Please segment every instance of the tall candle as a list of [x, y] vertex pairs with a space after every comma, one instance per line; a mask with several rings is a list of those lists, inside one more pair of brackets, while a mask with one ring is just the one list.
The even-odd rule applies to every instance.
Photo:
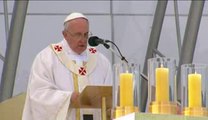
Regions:
[[168, 102], [169, 100], [169, 70], [168, 68], [160, 67], [161, 68], [156, 68], [156, 69], [155, 73], [156, 71], [155, 77], [156, 75], [156, 101], [159, 102]]
[[133, 106], [133, 74], [129, 73], [121, 73], [120, 76], [120, 105], [121, 107], [126, 106]]
[[201, 101], [201, 74], [200, 74], [194, 73], [196, 74], [189, 74], [188, 77], [188, 103], [189, 107], [200, 107], [202, 106]]

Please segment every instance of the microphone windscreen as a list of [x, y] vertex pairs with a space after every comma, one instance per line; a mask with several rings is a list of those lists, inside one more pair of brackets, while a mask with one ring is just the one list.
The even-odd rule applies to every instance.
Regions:
[[96, 36], [93, 36], [89, 38], [88, 43], [90, 46], [98, 46], [99, 44], [97, 41], [97, 39], [100, 39]]

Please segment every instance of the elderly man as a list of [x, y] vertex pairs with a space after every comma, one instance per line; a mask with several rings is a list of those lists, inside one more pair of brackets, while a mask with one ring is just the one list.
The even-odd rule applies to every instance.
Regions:
[[28, 84], [27, 95], [23, 115], [23, 120], [78, 120], [83, 119], [83, 115], [88, 114], [93, 115], [93, 120], [99, 120], [101, 116], [100, 110], [96, 109], [75, 109], [68, 106], [72, 103], [76, 103], [78, 99], [79, 93], [88, 85], [111, 85], [112, 81], [112, 74], [111, 65], [108, 59], [94, 48], [87, 47], [88, 40], [89, 34], [89, 21], [86, 16], [80, 13], [72, 13], [68, 15], [64, 21], [64, 29], [62, 33], [64, 38], [60, 43], [52, 44], [47, 47], [40, 52], [36, 57], [34, 61], [32, 66]]

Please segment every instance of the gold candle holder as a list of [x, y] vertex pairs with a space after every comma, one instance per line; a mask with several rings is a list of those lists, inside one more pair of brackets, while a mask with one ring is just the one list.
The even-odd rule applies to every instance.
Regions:
[[113, 101], [112, 106], [113, 104], [112, 113], [112, 119], [120, 117], [134, 112], [139, 112], [140, 94], [139, 90], [140, 84], [140, 72], [139, 65], [134, 63], [129, 63], [121, 62], [123, 63], [118, 63], [114, 65], [114, 74], [113, 93]]
[[208, 70], [208, 65], [202, 64], [183, 64], [181, 67], [181, 82], [182, 80], [181, 89], [181, 93], [182, 103], [181, 101], [182, 106], [181, 110], [183, 115], [188, 116], [208, 116], [208, 107], [207, 96], [206, 98], [208, 91], [207, 87], [208, 81], [207, 82], [208, 76], [207, 78]]
[[179, 109], [176, 103], [172, 102], [153, 102], [150, 104], [149, 111], [150, 112], [154, 114], [177, 114], [178, 113], [178, 109]]
[[124, 115], [124, 111], [123, 107], [117, 107], [113, 109], [112, 112], [112, 119], [117, 118], [118, 118]]
[[119, 106], [115, 108], [112, 110], [112, 119], [118, 118], [125, 115], [136, 112], [139, 112], [139, 108], [134, 106], [129, 106], [121, 107]]
[[208, 116], [208, 112], [206, 108], [198, 107], [200, 108], [188, 108], [188, 107], [183, 110], [183, 115], [188, 116]]
[[167, 58], [164, 57], [160, 58], [152, 58], [148, 60], [148, 103], [149, 105], [148, 112], [155, 114], [177, 114], [178, 112], [178, 108], [176, 100], [176, 84], [175, 77], [176, 63], [175, 59]]
[[124, 115], [131, 114], [129, 113], [139, 112], [139, 108], [134, 106], [126, 106], [122, 108], [124, 109]]

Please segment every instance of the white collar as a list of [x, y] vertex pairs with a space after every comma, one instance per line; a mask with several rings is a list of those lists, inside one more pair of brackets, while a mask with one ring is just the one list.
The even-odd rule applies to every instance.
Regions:
[[68, 54], [66, 55], [70, 56], [73, 60], [77, 60], [81, 61], [79, 60], [83, 61], [87, 61], [88, 57], [87, 55], [87, 51], [85, 50], [83, 53], [79, 54], [78, 54], [72, 50], [65, 39], [62, 41], [63, 46], [63, 50]]

